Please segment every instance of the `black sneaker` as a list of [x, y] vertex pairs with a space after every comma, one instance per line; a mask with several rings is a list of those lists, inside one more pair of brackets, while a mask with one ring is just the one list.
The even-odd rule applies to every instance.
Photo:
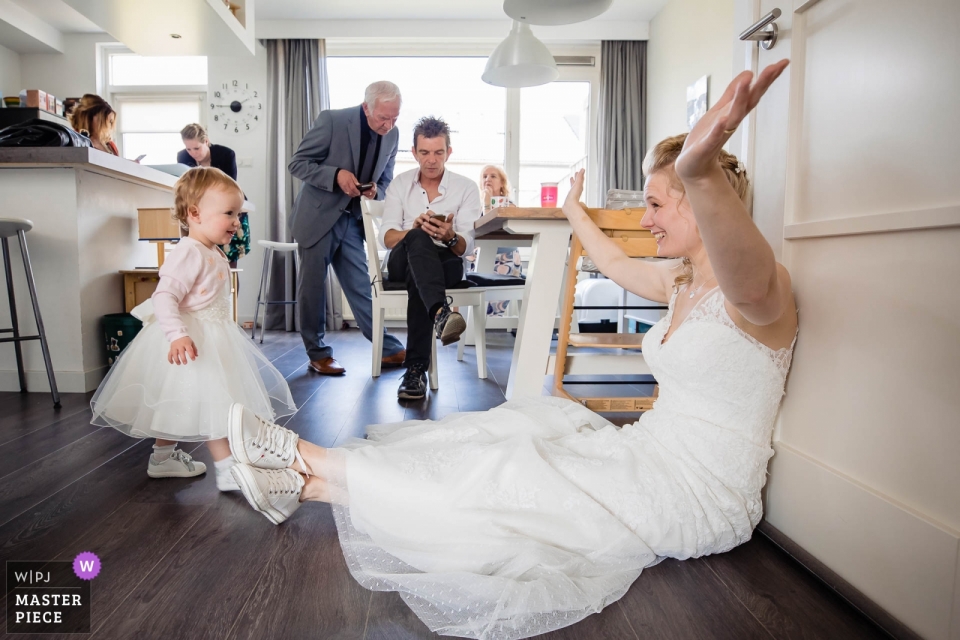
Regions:
[[403, 400], [415, 400], [422, 399], [426, 395], [427, 383], [426, 371], [428, 366], [414, 362], [407, 370], [403, 376], [401, 384], [398, 390], [398, 399]]
[[463, 332], [466, 330], [466, 322], [461, 314], [451, 310], [449, 304], [453, 300], [448, 296], [440, 311], [437, 315], [435, 321], [435, 326], [436, 336], [444, 346], [458, 341]]

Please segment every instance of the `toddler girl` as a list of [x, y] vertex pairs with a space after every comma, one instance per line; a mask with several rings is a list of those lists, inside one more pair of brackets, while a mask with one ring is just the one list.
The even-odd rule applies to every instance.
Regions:
[[229, 469], [234, 463], [226, 438], [227, 415], [231, 403], [241, 402], [263, 417], [287, 415], [297, 411], [284, 378], [256, 348], [232, 319], [229, 264], [219, 245], [227, 245], [240, 226], [239, 216], [244, 197], [237, 183], [217, 168], [199, 167], [186, 172], [175, 185], [175, 216], [189, 233], [172, 250], [159, 271], [160, 281], [152, 298], [132, 310], [145, 324], [114, 364], [91, 401], [93, 424], [113, 427], [135, 438], [157, 438], [146, 470], [150, 477], [193, 477], [205, 472], [206, 466], [175, 447], [178, 441], [206, 441], [217, 470], [217, 486], [221, 491], [238, 490]]

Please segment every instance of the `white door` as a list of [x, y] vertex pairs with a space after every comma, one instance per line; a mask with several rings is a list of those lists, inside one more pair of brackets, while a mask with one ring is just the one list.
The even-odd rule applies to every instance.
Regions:
[[924, 638], [960, 639], [960, 189], [960, 3], [956, 0], [738, 0], [737, 14], [749, 21], [780, 7], [780, 41], [769, 51], [744, 49], [746, 63], [762, 66], [788, 56], [792, 62], [742, 131], [741, 146], [756, 184], [752, 215], [792, 275], [800, 312], [800, 333], [775, 440], [766, 498], [766, 520]]

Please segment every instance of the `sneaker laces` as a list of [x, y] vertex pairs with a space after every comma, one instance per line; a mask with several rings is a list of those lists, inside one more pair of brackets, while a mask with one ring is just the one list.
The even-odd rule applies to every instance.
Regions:
[[[305, 475], [310, 478], [310, 471], [297, 447], [296, 442], [299, 438], [297, 434], [285, 428], [265, 420], [259, 416], [255, 416], [261, 425], [252, 441], [253, 445], [266, 450], [275, 455], [279, 452], [292, 448], [296, 460], [300, 465]], [[285, 457], [280, 459], [286, 461]]]
[[261, 470], [266, 476], [268, 493], [275, 495], [299, 494], [302, 489], [298, 481], [299, 475], [293, 475], [284, 470]]
[[182, 463], [186, 466], [189, 471], [194, 471], [195, 466], [190, 455], [185, 452], [178, 449], [171, 453], [169, 459], [176, 460]]
[[428, 367], [421, 363], [414, 363], [409, 366], [406, 371], [401, 377], [404, 384], [411, 384], [416, 381], [419, 381], [422, 375], [427, 371]]

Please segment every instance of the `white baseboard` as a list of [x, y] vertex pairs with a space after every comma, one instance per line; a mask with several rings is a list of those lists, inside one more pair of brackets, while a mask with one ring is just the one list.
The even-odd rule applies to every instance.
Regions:
[[[61, 371], [55, 372], [56, 383], [59, 391], [65, 393], [83, 393], [97, 389], [109, 367], [104, 367], [85, 372], [73, 371]], [[35, 371], [27, 370], [26, 375], [27, 389], [31, 392], [49, 392], [50, 388], [45, 370]], [[0, 370], [0, 391], [20, 391], [18, 371], [14, 370]]]
[[960, 611], [954, 596], [960, 559], [960, 533], [945, 525], [831, 468], [782, 442], [774, 442], [776, 453], [771, 462], [765, 502], [767, 521], [882, 608], [922, 637], [940, 640], [956, 640]]

